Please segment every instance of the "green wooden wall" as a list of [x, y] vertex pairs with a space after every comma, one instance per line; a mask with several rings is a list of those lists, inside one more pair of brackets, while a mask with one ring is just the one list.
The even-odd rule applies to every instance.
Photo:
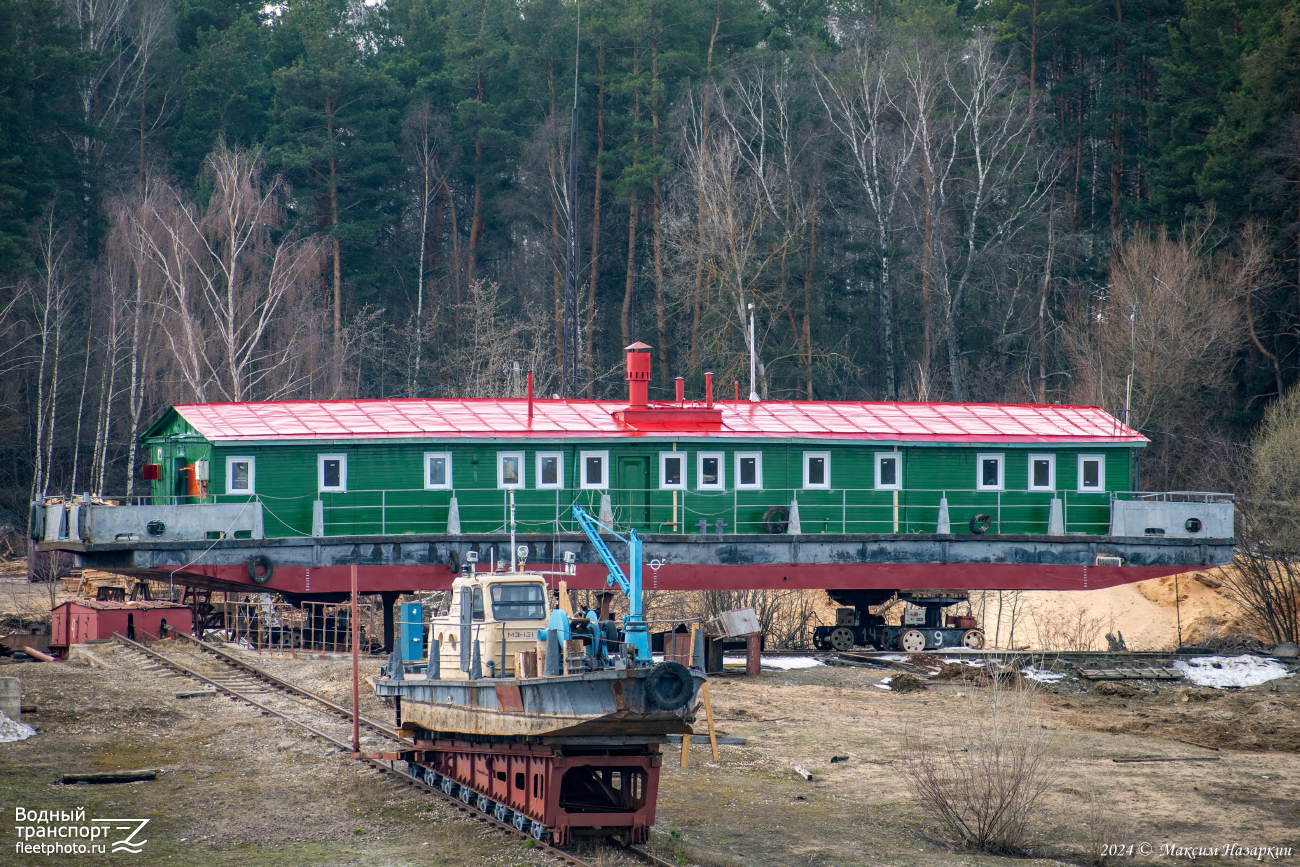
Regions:
[[[610, 494], [617, 524], [651, 532], [697, 532], [698, 521], [724, 521], [724, 533], [764, 532], [763, 515], [771, 507], [798, 501], [803, 533], [935, 533], [940, 497], [947, 496], [953, 533], [969, 533], [968, 520], [980, 513], [991, 515], [990, 533], [1045, 534], [1052, 492], [1027, 491], [1029, 454], [1056, 455], [1056, 490], [1064, 502], [1067, 532], [1105, 534], [1109, 525], [1110, 492], [1131, 490], [1131, 447], [900, 446], [903, 491], [874, 490], [875, 454], [894, 450], [894, 445], [782, 441], [658, 440], [649, 438], [585, 441], [508, 440], [230, 445], [195, 444], [191, 432], [175, 427], [152, 431], [145, 444], [154, 450], [163, 446], [173, 462], [211, 451], [210, 496], [221, 501], [236, 499], [225, 494], [227, 456], [255, 458], [255, 489], [264, 506], [266, 533], [272, 536], [311, 534], [313, 500], [323, 502], [327, 536], [445, 532], [452, 490], [423, 490], [425, 452], [451, 453], [454, 487], [465, 534], [509, 529], [508, 492], [497, 487], [497, 453], [523, 451], [525, 488], [515, 490], [518, 532], [574, 531], [570, 510], [575, 503], [597, 511], [602, 491], [579, 489], [579, 452], [586, 450], [609, 451]], [[318, 456], [344, 453], [347, 463], [347, 493], [318, 493]], [[725, 492], [698, 491], [696, 454], [701, 451], [724, 453]], [[659, 491], [660, 451], [686, 452], [687, 491]], [[1079, 453], [1105, 455], [1104, 493], [1077, 492], [1077, 460]], [[756, 450], [763, 454], [762, 490], [736, 490], [734, 454]], [[830, 452], [830, 490], [802, 490], [804, 451]], [[976, 491], [977, 454], [1004, 454], [1004, 491]], [[561, 452], [564, 456], [564, 489], [536, 488], [536, 453]]]

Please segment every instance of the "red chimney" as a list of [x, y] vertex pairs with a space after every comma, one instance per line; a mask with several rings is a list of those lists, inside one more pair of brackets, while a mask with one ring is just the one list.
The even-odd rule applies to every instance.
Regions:
[[649, 351], [650, 347], [644, 343], [636, 342], [626, 347], [627, 378], [629, 386], [628, 400], [630, 407], [646, 407], [648, 403], [648, 383], [650, 378], [651, 364]]
[[684, 403], [685, 398], [684, 393], [684, 379], [682, 376], [678, 376], [675, 381], [676, 383], [676, 401], [679, 403]]
[[705, 377], [705, 400], [707, 408], [712, 409], [713, 405], [713, 376], [712, 372], [706, 372]]

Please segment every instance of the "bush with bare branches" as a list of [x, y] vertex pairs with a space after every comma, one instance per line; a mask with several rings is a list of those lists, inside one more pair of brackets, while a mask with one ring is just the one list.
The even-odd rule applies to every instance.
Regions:
[[829, 608], [829, 602], [824, 593], [810, 590], [741, 590], [737, 591], [650, 591], [646, 593], [645, 610], [652, 619], [672, 620], [676, 619], [709, 621], [723, 612], [753, 607], [767, 647], [777, 649], [805, 649], [810, 647], [813, 627], [824, 624], [822, 611]]
[[1059, 761], [1048, 730], [1041, 725], [1036, 691], [1027, 684], [1015, 688], [993, 677], [981, 696], [969, 699], [964, 711], [923, 737], [916, 733], [909, 733], [902, 773], [923, 810], [941, 822], [959, 844], [975, 850], [1012, 853], [1024, 851], [1030, 839], [1035, 811], [1059, 775]]
[[1241, 547], [1234, 561], [1234, 568], [1219, 570], [1224, 588], [1232, 599], [1240, 605], [1245, 623], [1261, 638], [1274, 645], [1284, 642], [1300, 643], [1300, 565], [1289, 556], [1274, 551], [1261, 542]]
[[1095, 613], [1086, 606], [1082, 605], [1059, 609], [1047, 604], [1040, 604], [1033, 609], [1032, 616], [1037, 638], [1036, 648], [1045, 651], [1072, 652], [1084, 652], [1098, 649], [1104, 630], [1108, 628], [1114, 630], [1114, 616], [1108, 613]]
[[1300, 388], [1293, 387], [1268, 408], [1264, 421], [1251, 446], [1247, 464], [1247, 497], [1239, 509], [1241, 542], [1233, 568], [1219, 570], [1225, 591], [1241, 606], [1246, 624], [1258, 633], [1259, 637], [1274, 642], [1300, 642], [1300, 535]]

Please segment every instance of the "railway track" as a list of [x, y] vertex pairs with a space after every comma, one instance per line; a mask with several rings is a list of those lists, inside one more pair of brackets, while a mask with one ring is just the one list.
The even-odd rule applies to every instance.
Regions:
[[[350, 710], [286, 681], [228, 653], [184, 634], [186, 648], [197, 652], [195, 657], [183, 662], [115, 633], [114, 638], [123, 646], [126, 657], [142, 672], [164, 675], [171, 673], [195, 680], [297, 726], [352, 756]], [[434, 796], [466, 817], [513, 837], [532, 841], [536, 849], [571, 867], [595, 867], [592, 863], [572, 852], [544, 842], [468, 802], [397, 767], [397, 762], [371, 757], [365, 753], [391, 751], [394, 744], [406, 748], [414, 745], [380, 722], [360, 716], [363, 753], [356, 758], [372, 770], [396, 784]], [[610, 839], [606, 845], [611, 849], [653, 867], [674, 867], [673, 863], [638, 848]]]

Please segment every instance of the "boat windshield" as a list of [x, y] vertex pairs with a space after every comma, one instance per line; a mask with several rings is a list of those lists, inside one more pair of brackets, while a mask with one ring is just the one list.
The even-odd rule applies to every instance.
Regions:
[[494, 619], [498, 621], [517, 620], [545, 620], [547, 615], [545, 603], [545, 592], [542, 584], [495, 584], [490, 589]]

